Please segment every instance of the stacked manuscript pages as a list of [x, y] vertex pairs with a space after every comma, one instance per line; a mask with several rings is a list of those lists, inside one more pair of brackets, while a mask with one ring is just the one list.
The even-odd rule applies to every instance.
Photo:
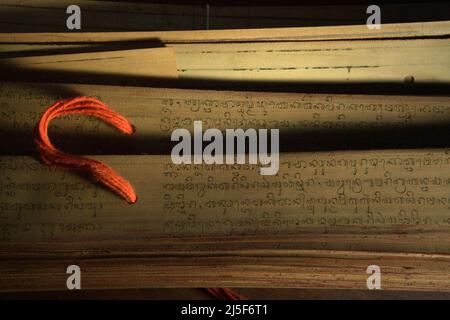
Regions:
[[[66, 78], [56, 83], [4, 82], [0, 83], [0, 125], [4, 141], [0, 158], [0, 291], [66, 289], [66, 267], [76, 263], [83, 271], [83, 288], [178, 287], [296, 287], [366, 289], [367, 266], [378, 265], [382, 270], [382, 289], [399, 290], [450, 291], [450, 150], [442, 137], [427, 142], [428, 132], [447, 133], [450, 120], [450, 98], [445, 96], [407, 96], [223, 91], [73, 84]], [[74, 72], [74, 66], [95, 76], [97, 56], [99, 73], [116, 77], [119, 82], [128, 77], [159, 78], [182, 84], [193, 79], [228, 81], [241, 80], [260, 81], [262, 89], [271, 81], [358, 83], [383, 82], [446, 83], [450, 81], [449, 22], [425, 24], [387, 25], [380, 31], [370, 32], [365, 26], [264, 30], [74, 34], [5, 34], [0, 36], [0, 49], [9, 55], [1, 60], [1, 67], [9, 70]], [[51, 122], [50, 132], [56, 145], [65, 151], [89, 155], [110, 165], [132, 183], [138, 195], [138, 202], [131, 206], [106, 189], [77, 174], [42, 165], [38, 159], [32, 139], [33, 128], [44, 109], [59, 99], [81, 95], [95, 96], [126, 117], [137, 127], [132, 137], [122, 137], [111, 128], [90, 118], [68, 116]], [[280, 129], [280, 168], [276, 176], [261, 176], [258, 165], [173, 165], [170, 156], [170, 135], [176, 127], [192, 130], [195, 119], [203, 121], [204, 128], [257, 128]], [[103, 42], [157, 39], [161, 47], [93, 52], [92, 48]], [[91, 51], [47, 56], [11, 55], [55, 48], [71, 49], [75, 46]], [[387, 149], [379, 145], [380, 135], [386, 141]], [[415, 133], [409, 139], [402, 132]]]

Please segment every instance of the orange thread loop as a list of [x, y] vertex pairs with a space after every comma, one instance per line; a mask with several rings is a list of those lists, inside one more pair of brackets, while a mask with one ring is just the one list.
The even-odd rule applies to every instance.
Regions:
[[48, 165], [54, 165], [68, 169], [85, 172], [89, 173], [94, 180], [99, 182], [121, 196], [129, 203], [135, 203], [137, 199], [134, 189], [129, 182], [108, 166], [96, 160], [64, 153], [56, 148], [51, 142], [48, 136], [48, 126], [51, 120], [57, 117], [72, 114], [81, 114], [96, 117], [116, 128], [124, 134], [131, 135], [134, 131], [132, 124], [125, 118], [116, 112], [112, 110], [100, 101], [92, 97], [87, 97], [83, 96], [66, 100], [62, 100], [57, 102], [47, 109], [41, 117], [36, 127], [35, 134], [35, 141], [38, 147], [42, 161]]

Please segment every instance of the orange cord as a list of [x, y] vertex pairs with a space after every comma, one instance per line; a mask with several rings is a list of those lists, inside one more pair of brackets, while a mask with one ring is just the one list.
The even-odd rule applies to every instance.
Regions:
[[240, 295], [231, 289], [229, 288], [207, 288], [206, 291], [217, 299], [222, 300], [248, 300], [244, 296]]
[[[126, 134], [131, 135], [134, 131], [132, 124], [124, 117], [109, 108], [100, 101], [92, 97], [87, 97], [83, 96], [66, 100], [62, 100], [57, 102], [47, 109], [41, 117], [36, 127], [35, 134], [35, 141], [38, 147], [42, 161], [48, 165], [53, 165], [77, 171], [88, 172], [94, 180], [98, 181], [106, 186], [130, 203], [136, 203], [137, 197], [131, 184], [108, 166], [98, 161], [84, 157], [68, 154], [61, 151], [54, 147], [48, 136], [48, 126], [51, 120], [57, 117], [72, 114], [81, 114], [96, 117], [115, 127], [120, 131]], [[218, 299], [233, 300], [243, 300], [246, 299], [228, 288], [206, 288], [210, 294]]]
[[135, 192], [131, 184], [108, 166], [96, 160], [64, 153], [53, 146], [48, 136], [48, 125], [51, 120], [57, 117], [72, 114], [81, 114], [96, 117], [115, 127], [120, 131], [126, 134], [131, 135], [134, 131], [132, 124], [124, 117], [109, 108], [100, 101], [92, 97], [87, 97], [83, 96], [65, 100], [58, 101], [46, 110], [40, 119], [36, 127], [35, 134], [35, 141], [39, 149], [40, 155], [43, 162], [48, 165], [53, 165], [77, 171], [88, 172], [95, 181], [98, 181], [125, 199], [128, 203], [135, 203], [137, 199]]

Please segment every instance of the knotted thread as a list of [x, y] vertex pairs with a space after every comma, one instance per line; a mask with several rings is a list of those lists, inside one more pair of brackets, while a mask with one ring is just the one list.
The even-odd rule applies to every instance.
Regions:
[[125, 118], [116, 112], [112, 110], [100, 101], [92, 97], [82, 96], [66, 100], [60, 100], [48, 108], [41, 117], [36, 127], [35, 134], [35, 141], [38, 147], [42, 161], [48, 165], [53, 165], [72, 170], [88, 173], [96, 181], [101, 183], [125, 199], [128, 203], [135, 203], [137, 199], [134, 189], [129, 182], [108, 166], [96, 160], [65, 153], [57, 149], [51, 142], [48, 136], [48, 126], [51, 120], [57, 117], [72, 114], [79, 114], [96, 117], [116, 128], [123, 133], [130, 135], [135, 131], [132, 124]]

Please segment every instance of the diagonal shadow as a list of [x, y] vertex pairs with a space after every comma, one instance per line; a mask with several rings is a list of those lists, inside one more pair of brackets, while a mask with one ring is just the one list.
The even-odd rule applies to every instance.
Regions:
[[[45, 85], [48, 93], [53, 96], [57, 91], [61, 97], [71, 97], [79, 95], [81, 93], [69, 91], [61, 84], [70, 83], [158, 87], [196, 89], [243, 90], [281, 92], [302, 92], [351, 94], [392, 95], [394, 100], [396, 95], [435, 95], [448, 96], [450, 92], [450, 84], [445, 83], [435, 84], [401, 83], [358, 83], [346, 84], [326, 82], [247, 81], [228, 81], [205, 79], [188, 79], [176, 80], [157, 77], [127, 76], [120, 74], [104, 74], [93, 72], [75, 72], [42, 70], [33, 70], [15, 66], [7, 66], [0, 58], [0, 69], [7, 69], [11, 72], [0, 74], [0, 80], [11, 81], [46, 82], [50, 81], [55, 83]], [[409, 125], [401, 128], [385, 127], [376, 128], [328, 129], [315, 130], [299, 129], [280, 129], [281, 152], [302, 151], [359, 150], [409, 148], [449, 148], [450, 120], [439, 123], [419, 126]], [[56, 145], [69, 152], [81, 154], [170, 154], [172, 144], [169, 136], [145, 136], [137, 134], [130, 139], [112, 131], [101, 136], [94, 136], [82, 133], [75, 136], [69, 132], [62, 132], [51, 135]], [[0, 150], [0, 154], [33, 154], [35, 149], [32, 137], [32, 128], [21, 127], [13, 132], [1, 130], [4, 137]], [[123, 43], [99, 46], [105, 50], [113, 48], [124, 50]], [[85, 52], [83, 47], [68, 50], [72, 52]], [[149, 43], [133, 44], [141, 48]], [[154, 46], [161, 45], [156, 42]]]

